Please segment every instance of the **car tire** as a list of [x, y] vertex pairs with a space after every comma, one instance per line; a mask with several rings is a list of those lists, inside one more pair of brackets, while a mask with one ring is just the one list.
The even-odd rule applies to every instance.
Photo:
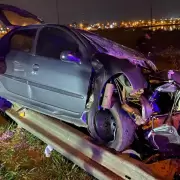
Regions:
[[[119, 152], [124, 150], [129, 147], [132, 143], [134, 139], [135, 135], [136, 126], [135, 124], [128, 114], [123, 110], [118, 102], [114, 103], [114, 104], [110, 110], [108, 110], [110, 112], [105, 111], [104, 112], [105, 115], [110, 113], [113, 118], [116, 125], [116, 130], [114, 134], [113, 140], [105, 140], [104, 137], [107, 137], [109, 138], [107, 130], [104, 134], [106, 136], [102, 137], [99, 133], [99, 132], [102, 127], [101, 124], [98, 128], [96, 124], [97, 119], [96, 116], [100, 111], [99, 109], [98, 111], [98, 103], [96, 98], [94, 102], [92, 105], [88, 114], [88, 129], [90, 134], [97, 143], [103, 144], [108, 147], [114, 149]], [[101, 115], [103, 118], [103, 111]], [[103, 120], [99, 120], [102, 121], [106, 120], [105, 119], [105, 117]]]

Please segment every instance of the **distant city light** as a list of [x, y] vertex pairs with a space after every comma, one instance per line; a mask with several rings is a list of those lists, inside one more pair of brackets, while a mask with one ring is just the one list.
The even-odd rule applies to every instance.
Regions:
[[[133, 28], [144, 27], [154, 30], [152, 31], [159, 30], [172, 31], [175, 29], [179, 29], [180, 31], [180, 18], [163, 18], [165, 19], [161, 19], [143, 20], [136, 20], [132, 21], [110, 22], [103, 23], [101, 22], [97, 22], [93, 24], [85, 22], [75, 23], [77, 22], [73, 22], [68, 26], [71, 27], [83, 29], [88, 31], [92, 31], [100, 29], [105, 29], [124, 28]], [[0, 37], [5, 36], [3, 35], [10, 31], [10, 29], [2, 24], [0, 24]], [[25, 26], [26, 26], [30, 23], [26, 22], [24, 22], [20, 25]], [[17, 24], [14, 19], [12, 22], [12, 24]]]
[[[153, 31], [155, 29], [172, 30], [176, 28], [177, 27], [171, 27], [170, 29], [170, 25], [180, 25], [180, 18], [164, 18], [166, 19], [161, 19], [143, 20], [128, 21], [116, 22], [110, 22], [104, 23], [98, 22], [94, 24], [84, 23], [80, 23], [78, 26], [78, 28], [90, 31], [92, 30], [105, 29], [122, 28], [128, 28], [145, 27], [153, 27]], [[71, 24], [68, 26], [72, 27], [76, 27], [75, 25]], [[164, 27], [167, 25], [169, 27]]]
[[82, 30], [83, 27], [83, 23], [80, 23], [79, 26]]

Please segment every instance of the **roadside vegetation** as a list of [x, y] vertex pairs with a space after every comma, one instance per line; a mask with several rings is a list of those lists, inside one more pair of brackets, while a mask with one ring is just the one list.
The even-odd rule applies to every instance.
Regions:
[[92, 180], [93, 178], [74, 164], [65, 158], [55, 151], [54, 150], [49, 158], [45, 157], [44, 152], [46, 145], [41, 141], [31, 134], [24, 130], [20, 129], [14, 124], [0, 124], [0, 180]]

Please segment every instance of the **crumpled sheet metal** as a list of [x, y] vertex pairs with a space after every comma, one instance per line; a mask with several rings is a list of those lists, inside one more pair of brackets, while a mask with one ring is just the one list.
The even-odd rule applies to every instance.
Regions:
[[145, 57], [142, 53], [138, 52], [137, 51], [127, 47], [119, 44], [103, 37], [101, 37], [95, 34], [83, 34], [86, 38], [90, 39], [91, 43], [101, 52], [102, 50], [99, 48], [98, 48], [97, 44], [104, 48], [107, 52], [107, 54], [108, 54], [117, 58], [124, 59], [128, 59], [132, 64], [136, 65], [140, 65], [140, 66], [148, 68], [147, 64], [154, 70], [156, 71], [157, 69], [154, 63], [151, 61], [145, 58]]

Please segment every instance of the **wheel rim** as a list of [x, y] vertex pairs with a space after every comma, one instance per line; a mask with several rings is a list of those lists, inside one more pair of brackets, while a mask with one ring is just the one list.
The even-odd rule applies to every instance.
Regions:
[[94, 119], [94, 123], [96, 131], [99, 137], [103, 140], [108, 143], [108, 142], [113, 141], [115, 137], [116, 127], [116, 123], [114, 118], [110, 111], [106, 110], [101, 110], [97, 112]]

